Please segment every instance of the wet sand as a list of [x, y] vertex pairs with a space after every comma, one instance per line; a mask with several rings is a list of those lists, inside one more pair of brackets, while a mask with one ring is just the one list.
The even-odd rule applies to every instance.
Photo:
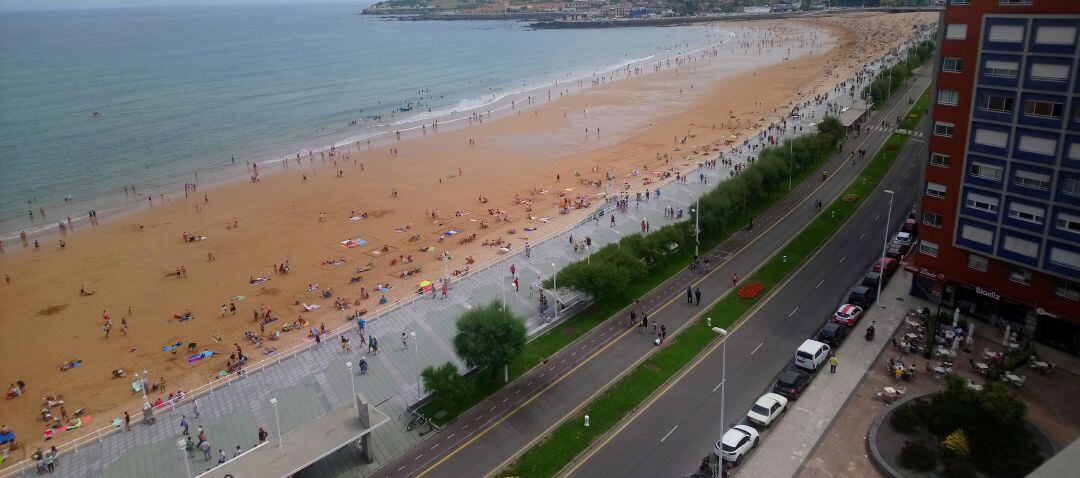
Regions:
[[[634, 192], [643, 189], [651, 170], [691, 170], [703, 153], [734, 133], [743, 138], [781, 117], [794, 104], [812, 97], [909, 37], [914, 24], [935, 21], [934, 14], [873, 14], [798, 21], [733, 24], [730, 29], [740, 35], [766, 35], [783, 42], [760, 53], [726, 44], [715, 58], [694, 57], [694, 61], [560, 97], [558, 90], [503, 118], [460, 128], [408, 135], [401, 141], [337, 152], [334, 158], [302, 157], [283, 170], [279, 164], [261, 166], [261, 181], [229, 184], [178, 197], [98, 227], [83, 226], [61, 238], [44, 239], [40, 250], [5, 242], [0, 268], [12, 282], [0, 285], [0, 318], [6, 341], [0, 352], [0, 382], [25, 381], [29, 386], [22, 398], [0, 402], [0, 422], [15, 428], [21, 442], [34, 446], [41, 438], [40, 397], [63, 393], [69, 412], [84, 407], [95, 417], [92, 425], [64, 435], [61, 442], [105, 425], [113, 417], [138, 410], [141, 399], [131, 393], [131, 378], [111, 379], [111, 369], [150, 369], [152, 382], [165, 377], [167, 392], [190, 390], [207, 382], [220, 370], [237, 342], [254, 362], [267, 358], [244, 337], [244, 331], [260, 332], [252, 311], [265, 304], [280, 319], [267, 326], [267, 333], [302, 315], [315, 326], [340, 327], [346, 315], [317, 293], [332, 286], [335, 298], [346, 297], [352, 309], [378, 310], [376, 283], [390, 283], [389, 303], [414, 295], [419, 281], [442, 278], [441, 252], [450, 251], [449, 270], [466, 269], [465, 257], [475, 257], [472, 268], [502, 257], [483, 241], [502, 238], [518, 252], [527, 240], [535, 243], [581, 218], [582, 210], [559, 214], [560, 194], [573, 201], [580, 195], [595, 205], [603, 188], [584, 184], [611, 171]], [[178, 341], [217, 351], [217, 356], [189, 366], [184, 349], [175, 355], [161, 351], [162, 346]], [[263, 345], [283, 350], [308, 339], [305, 331], [293, 331]], [[815, 50], [810, 54], [783, 61], [787, 46]], [[109, 339], [102, 332], [103, 310], [114, 320]], [[56, 366], [76, 357], [83, 365], [62, 373]], [[236, 315], [219, 316], [220, 305], [236, 303]], [[487, 209], [505, 210], [510, 221], [497, 222]], [[365, 239], [366, 246], [344, 248], [341, 240]], [[196, 318], [182, 323], [172, 317], [189, 309]], [[399, 272], [420, 265], [421, 273], [402, 279]], [[413, 264], [390, 264], [399, 255], [412, 256]], [[275, 265], [289, 261], [289, 274], [275, 274]], [[438, 235], [453, 228], [462, 232], [439, 242]], [[322, 309], [304, 313], [300, 303], [319, 304]], [[364, 286], [372, 297], [353, 306]], [[182, 235], [206, 236], [205, 241], [183, 242]], [[264, 285], [249, 285], [250, 277], [269, 277]], [[339, 257], [349, 262], [336, 267], [322, 262]], [[128, 321], [128, 334], [119, 332], [122, 318]], [[355, 268], [370, 263], [375, 267], [359, 274]], [[461, 245], [461, 239], [474, 234], [477, 240]], [[176, 268], [183, 267], [187, 277], [176, 278]], [[351, 211], [368, 217], [351, 221]], [[757, 67], [772, 58], [777, 64]]]

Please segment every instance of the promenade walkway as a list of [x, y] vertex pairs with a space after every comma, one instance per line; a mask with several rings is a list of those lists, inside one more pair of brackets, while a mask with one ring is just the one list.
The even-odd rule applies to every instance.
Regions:
[[[371, 433], [375, 462], [362, 465], [356, 447], [345, 447], [296, 476], [366, 476], [424, 439], [415, 431], [405, 431], [406, 409], [424, 395], [418, 384], [418, 372], [425, 367], [451, 361], [466, 369], [451, 349], [457, 316], [474, 306], [504, 298], [514, 312], [527, 319], [529, 334], [536, 334], [551, 324], [537, 318], [537, 297], [529, 297], [529, 286], [551, 275], [553, 263], [556, 269], [586, 256], [571, 249], [569, 238], [591, 237], [595, 249], [627, 235], [641, 232], [641, 220], [648, 221], [651, 230], [673, 221], [663, 215], [668, 206], [688, 212], [696, 197], [730, 176], [728, 168], [720, 166], [691, 171], [688, 184], [670, 183], [660, 187], [661, 195], [638, 203], [631, 194], [629, 211], [624, 214], [605, 204], [606, 213], [599, 222], [584, 218], [571, 228], [532, 243], [531, 257], [525, 259], [523, 251], [508, 255], [490, 267], [479, 269], [454, 281], [447, 299], [421, 298], [404, 303], [388, 312], [368, 317], [367, 331], [380, 339], [380, 353], [372, 356], [360, 343], [355, 327], [344, 332], [354, 346], [354, 353], [348, 356], [339, 349], [337, 335], [325, 338], [322, 346], [313, 346], [215, 388], [199, 397], [190, 397], [177, 407], [159, 413], [154, 425], [134, 424], [131, 432], [114, 432], [61, 455], [54, 475], [64, 477], [194, 477], [216, 466], [218, 448], [230, 458], [238, 445], [243, 451], [255, 445], [258, 428], [266, 428], [272, 441], [279, 433], [270, 399], [275, 397], [282, 435], [350, 403], [350, 370], [344, 365], [365, 355], [370, 368], [367, 374], [354, 376], [357, 390], [382, 413], [394, 420]], [[205, 429], [214, 457], [207, 462], [198, 452], [193, 459], [177, 448], [182, 414], [188, 418], [193, 436], [200, 426]], [[788, 135], [813, 132], [813, 124], [824, 116], [824, 104], [799, 119], [789, 119]], [[514, 292], [509, 267], [515, 263], [522, 289]], [[15, 475], [0, 470], [0, 477], [33, 475], [32, 466]], [[688, 164], [707, 158], [692, 156], [672, 162]], [[734, 156], [744, 158], [753, 151], [742, 147]], [[403, 331], [409, 336], [407, 348], [399, 340]], [[192, 399], [198, 400], [199, 418], [195, 418]], [[835, 95], [845, 105], [852, 103], [846, 95]], [[616, 226], [609, 226], [609, 214], [615, 214]], [[107, 423], [111, 417], [100, 417], [94, 424]], [[751, 143], [760, 146], [762, 142], [755, 136]]]

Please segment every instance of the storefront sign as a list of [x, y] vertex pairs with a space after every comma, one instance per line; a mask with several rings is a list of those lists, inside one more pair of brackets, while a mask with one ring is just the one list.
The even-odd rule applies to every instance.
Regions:
[[1001, 296], [997, 293], [993, 291], [981, 288], [982, 287], [976, 287], [975, 292], [980, 295], [996, 300], [1001, 300]]

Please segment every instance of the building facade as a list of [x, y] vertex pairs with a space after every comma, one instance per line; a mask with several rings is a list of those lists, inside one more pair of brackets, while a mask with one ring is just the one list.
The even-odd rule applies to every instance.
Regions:
[[1025, 337], [1080, 354], [1080, 62], [1080, 0], [950, 0], [941, 17], [932, 121], [924, 178], [919, 246], [904, 263], [914, 273], [912, 292], [1003, 327], [1008, 325]]

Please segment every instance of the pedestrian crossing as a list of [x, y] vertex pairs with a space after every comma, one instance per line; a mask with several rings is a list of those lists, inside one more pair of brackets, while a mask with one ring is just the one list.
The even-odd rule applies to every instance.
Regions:
[[890, 127], [886, 126], [877, 125], [866, 128], [869, 131], [885, 132], [903, 134], [907, 135], [913, 138], [921, 138], [925, 137], [925, 133], [919, 131], [903, 129], [894, 129]]

